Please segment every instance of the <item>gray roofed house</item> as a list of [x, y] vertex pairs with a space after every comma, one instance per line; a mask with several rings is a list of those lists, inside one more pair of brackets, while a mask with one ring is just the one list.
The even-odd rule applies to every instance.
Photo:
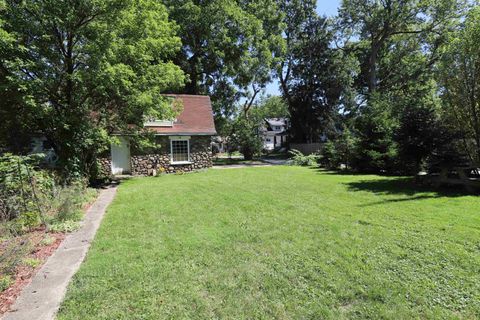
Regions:
[[272, 150], [281, 148], [286, 146], [287, 139], [288, 135], [289, 121], [287, 118], [272, 118], [268, 119], [264, 119], [264, 125], [259, 132], [263, 142], [263, 146], [265, 150]]

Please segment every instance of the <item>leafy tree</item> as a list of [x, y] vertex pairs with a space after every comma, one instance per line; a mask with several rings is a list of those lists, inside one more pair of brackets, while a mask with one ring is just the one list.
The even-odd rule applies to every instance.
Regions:
[[224, 125], [224, 118], [232, 116], [235, 112], [235, 105], [242, 97], [247, 99], [247, 108], [251, 107], [257, 96], [269, 81], [272, 69], [277, 62], [275, 55], [283, 50], [283, 44], [281, 22], [282, 16], [278, 14], [276, 1], [272, 0], [248, 1], [226, 0], [211, 0], [207, 1], [189, 0], [163, 0], [169, 11], [171, 16], [179, 25], [178, 33], [182, 41], [182, 47], [174, 61], [179, 65], [188, 77], [185, 92], [191, 94], [211, 94], [216, 121], [220, 128]]
[[400, 112], [399, 119], [399, 126], [395, 133], [395, 140], [398, 146], [398, 167], [403, 173], [412, 174], [417, 174], [421, 169], [437, 146], [439, 138], [442, 134], [441, 125], [440, 101], [436, 93], [437, 85], [433, 80], [423, 85], [420, 80], [415, 83], [415, 88], [410, 88], [404, 96], [398, 97], [396, 103]]
[[355, 77], [354, 87], [356, 91], [354, 99], [357, 108], [348, 108], [350, 118], [357, 118], [355, 128], [359, 138], [358, 156], [355, 163], [360, 170], [375, 171], [394, 170], [412, 173], [418, 169], [435, 147], [434, 138], [436, 134], [434, 125], [439, 118], [435, 84], [431, 84], [434, 77], [433, 71], [435, 64], [441, 56], [446, 40], [445, 34], [456, 27], [464, 7], [464, 1], [458, 0], [414, 0], [396, 1], [344, 0], [341, 5], [338, 22], [340, 33], [340, 42], [344, 50], [354, 55], [359, 61], [360, 71]]
[[240, 149], [240, 152], [244, 155], [244, 159], [248, 160], [252, 160], [255, 155], [260, 153], [262, 149], [263, 145], [261, 138], [258, 134], [258, 130], [260, 126], [260, 120], [256, 119], [248, 118], [242, 115], [240, 115], [233, 124], [233, 129], [231, 137], [231, 143], [234, 145], [238, 145]]
[[[405, 40], [415, 39], [421, 41], [423, 51], [429, 55], [427, 65], [438, 59], [439, 48], [444, 41], [444, 34], [453, 27], [463, 11], [465, 1], [461, 0], [404, 0], [400, 1], [392, 0], [379, 1], [373, 0], [344, 0], [339, 11], [339, 25], [343, 32], [343, 42], [349, 43], [349, 38], [356, 39], [349, 48], [354, 50], [360, 58], [361, 64], [361, 72], [357, 84], [360, 94], [369, 96], [379, 89], [387, 87], [387, 82], [391, 84], [396, 81], [386, 81], [391, 77], [395, 77], [396, 64], [384, 63], [384, 58], [389, 52], [394, 51], [404, 56], [410, 54], [409, 50], [401, 50]], [[418, 73], [414, 72], [409, 75], [413, 79]], [[419, 67], [424, 67], [420, 63]]]
[[319, 141], [321, 137], [333, 129], [338, 108], [341, 103], [343, 90], [347, 85], [351, 70], [355, 67], [348, 64], [342, 52], [331, 47], [331, 43], [333, 39], [333, 33], [326, 18], [319, 17], [315, 11], [316, 1], [284, 1], [281, 8], [285, 13], [285, 38], [287, 45], [287, 49], [277, 73], [279, 78], [284, 98], [288, 105], [291, 118], [291, 135], [292, 141], [303, 142], [312, 142]]
[[452, 35], [444, 58], [440, 67], [440, 77], [443, 101], [444, 101], [446, 114], [450, 122], [460, 129], [462, 136], [461, 142], [465, 151], [468, 155], [471, 161], [480, 162], [480, 45], [480, 9], [478, 6], [470, 10], [461, 29]]
[[2, 119], [2, 124], [0, 127], [0, 151], [9, 145], [9, 150], [17, 153], [23, 151], [24, 147], [29, 145], [30, 141], [26, 135], [29, 131], [27, 125], [30, 118], [30, 110], [24, 106], [24, 103], [20, 88], [17, 86], [9, 84], [9, 71], [7, 68], [8, 61], [19, 54], [19, 50], [15, 47], [15, 35], [4, 29], [5, 25], [4, 16], [6, 9], [6, 5], [5, 1], [0, 1], [0, 93], [0, 119]]
[[284, 118], [289, 117], [288, 107], [284, 99], [280, 96], [263, 96], [256, 104], [253, 110], [256, 116], [262, 119], [269, 118]]
[[175, 36], [175, 25], [168, 21], [167, 9], [155, 0], [114, 0], [106, 1], [90, 0], [74, 1], [30, 0], [20, 1], [8, 0], [4, 17], [6, 30], [14, 35], [19, 48], [19, 54], [12, 58], [2, 55], [2, 69], [7, 76], [2, 79], [4, 85], [16, 88], [22, 93], [23, 101], [16, 106], [28, 108], [34, 118], [30, 130], [40, 132], [46, 136], [58, 156], [65, 173], [76, 175], [84, 175], [95, 171], [97, 155], [108, 146], [111, 132], [134, 130], [127, 124], [135, 124], [140, 127], [145, 117], [165, 118], [174, 115], [175, 111], [162, 93], [180, 87], [184, 81], [183, 72], [170, 61], [180, 47], [180, 39]]
[[388, 171], [392, 169], [397, 153], [397, 147], [393, 139], [395, 130], [398, 125], [397, 121], [392, 115], [391, 101], [389, 96], [385, 95], [380, 95], [377, 93], [370, 103], [369, 107], [364, 109], [362, 114], [356, 120], [356, 125], [358, 138], [358, 142], [352, 166], [361, 171], [376, 173]]

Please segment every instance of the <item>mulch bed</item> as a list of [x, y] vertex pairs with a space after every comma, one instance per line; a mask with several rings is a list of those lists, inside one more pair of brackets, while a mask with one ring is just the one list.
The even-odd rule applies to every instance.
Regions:
[[[33, 244], [33, 250], [23, 258], [37, 259], [40, 263], [35, 268], [19, 263], [15, 269], [15, 272], [13, 276], [14, 280], [11, 286], [7, 289], [0, 293], [0, 317], [8, 311], [20, 294], [23, 288], [30, 283], [33, 277], [36, 273], [43, 265], [48, 258], [55, 252], [67, 235], [66, 233], [57, 233], [49, 232], [47, 233], [44, 227], [40, 227], [23, 236], [19, 236], [17, 241], [22, 242], [27, 241], [31, 244]], [[54, 239], [47, 245], [41, 242], [43, 239], [48, 236]], [[95, 200], [84, 205], [82, 209], [86, 213]], [[6, 243], [0, 243], [0, 255], [3, 250]]]
[[[36, 273], [41, 267], [50, 255], [51, 256], [60, 245], [63, 240], [67, 235], [63, 233], [47, 233], [43, 230], [36, 230], [28, 234], [28, 240], [35, 244], [33, 251], [28, 254], [25, 258], [29, 258], [36, 259], [40, 261], [39, 265], [34, 268], [21, 264], [18, 265], [15, 270], [14, 281], [12, 285], [7, 289], [0, 293], [0, 316], [8, 311], [11, 305], [13, 304], [23, 288], [28, 284]], [[48, 245], [42, 245], [41, 241], [45, 236], [45, 234], [55, 239]]]

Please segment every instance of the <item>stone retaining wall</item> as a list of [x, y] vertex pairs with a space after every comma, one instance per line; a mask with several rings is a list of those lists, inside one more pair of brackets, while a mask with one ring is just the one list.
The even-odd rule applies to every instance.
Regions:
[[102, 158], [98, 159], [99, 171], [99, 176], [102, 177], [108, 177], [110, 176], [112, 172], [111, 165], [111, 158], [109, 157], [107, 158]]

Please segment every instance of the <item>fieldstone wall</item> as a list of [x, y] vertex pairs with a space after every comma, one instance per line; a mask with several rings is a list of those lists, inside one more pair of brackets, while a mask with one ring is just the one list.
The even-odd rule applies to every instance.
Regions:
[[102, 177], [108, 177], [112, 175], [111, 162], [111, 158], [109, 157], [107, 158], [102, 158], [98, 159], [99, 169], [99, 176]]
[[158, 152], [154, 154], [136, 155], [131, 155], [131, 163], [132, 175], [154, 175], [158, 173], [163, 173], [188, 172], [204, 168], [208, 168], [212, 166], [211, 137], [209, 136], [192, 136], [190, 140], [190, 164], [174, 165], [170, 163], [170, 141], [168, 136], [161, 136], [157, 138], [161, 146]]

